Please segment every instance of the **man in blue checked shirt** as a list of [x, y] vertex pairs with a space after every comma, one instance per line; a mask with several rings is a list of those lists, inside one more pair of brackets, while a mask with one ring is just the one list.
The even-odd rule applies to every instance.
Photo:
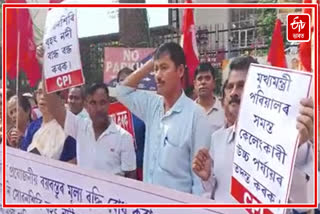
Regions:
[[[211, 135], [208, 122], [204, 110], [185, 95], [183, 91], [182, 81], [185, 71], [185, 57], [182, 49], [177, 43], [165, 43], [158, 48], [153, 59], [149, 61], [142, 67], [126, 78], [124, 82], [116, 87], [117, 95], [117, 99], [126, 106], [136, 115], [144, 121], [146, 125], [143, 176], [144, 182], [163, 186], [181, 191], [200, 195], [203, 191], [199, 178], [192, 171], [191, 164], [194, 156], [199, 149], [203, 146], [209, 148]], [[154, 71], [157, 85], [157, 94], [136, 90], [140, 81], [152, 71]]]

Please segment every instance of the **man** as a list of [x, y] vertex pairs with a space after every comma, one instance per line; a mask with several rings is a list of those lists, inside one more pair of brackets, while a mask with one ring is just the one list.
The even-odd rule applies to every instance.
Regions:
[[89, 117], [89, 116], [85, 108], [84, 109], [85, 99], [85, 93], [83, 87], [75, 87], [70, 89], [69, 88], [68, 98], [67, 103], [68, 101], [68, 107], [71, 112], [76, 115], [84, 119], [90, 118]]
[[212, 67], [210, 63], [201, 63], [197, 68], [195, 72], [194, 80], [194, 84], [195, 90], [198, 95], [198, 97], [195, 102], [202, 106], [206, 112], [210, 125], [212, 133], [220, 128], [224, 125], [224, 113], [218, 98], [214, 96], [214, 92], [216, 84], [215, 79], [215, 71], [213, 67]]
[[92, 85], [88, 90], [86, 100], [86, 108], [89, 114], [91, 120], [86, 120], [75, 115], [71, 112], [65, 109], [63, 103], [59, 100], [55, 94], [50, 94], [46, 95], [46, 99], [49, 105], [49, 110], [59, 123], [64, 129], [66, 134], [71, 136], [76, 139], [77, 145], [77, 163], [79, 166], [84, 168], [100, 170], [114, 174], [132, 178], [136, 178], [136, 158], [134, 148], [133, 140], [131, 135], [119, 126], [114, 123], [107, 113], [109, 104], [109, 92], [107, 87], [104, 83]]
[[[212, 193], [211, 197], [220, 203], [237, 203], [230, 194], [230, 185], [233, 168], [233, 161], [235, 140], [235, 127], [234, 125], [226, 129], [221, 129], [213, 134], [211, 140], [211, 147], [210, 152], [206, 149], [200, 150], [193, 161], [193, 171], [202, 179], [204, 187], [207, 191]], [[249, 65], [257, 62], [251, 57], [238, 57], [231, 62], [230, 67], [230, 71], [225, 90], [225, 101], [231, 114], [238, 116], [239, 112], [241, 99], [245, 83]], [[300, 136], [300, 146], [298, 150], [296, 161], [296, 167], [294, 171], [293, 182], [301, 182], [305, 185], [307, 181], [305, 176], [301, 176], [301, 174], [297, 168], [303, 168], [306, 160], [310, 162], [310, 157], [308, 152], [310, 145], [305, 142], [312, 138], [313, 112], [313, 104], [311, 99], [304, 99], [301, 101], [302, 107], [297, 122], [297, 126]], [[293, 201], [301, 203], [303, 201]], [[302, 194], [300, 191], [297, 195]], [[213, 171], [211, 168], [212, 165]]]
[[223, 107], [224, 111], [224, 128], [227, 128], [233, 125], [235, 122], [237, 118], [237, 115], [229, 109], [229, 105], [225, 98], [226, 94], [226, 87], [228, 83], [228, 81], [225, 81], [222, 88], [222, 94], [221, 103]]
[[[143, 175], [142, 171], [143, 167], [143, 160], [145, 136], [145, 125], [143, 121], [139, 119], [136, 115], [132, 114], [132, 118], [136, 145], [136, 153], [137, 173], [137, 179], [139, 180], [143, 180]], [[117, 77], [117, 81], [118, 83], [122, 83], [132, 72], [133, 74], [133, 70], [127, 67], [125, 67], [119, 71]]]
[[[77, 87], [75, 87], [68, 90], [67, 107], [72, 113], [84, 119], [88, 119], [89, 117], [89, 116], [85, 108], [84, 109], [85, 99], [85, 92], [83, 87], [79, 86]], [[77, 164], [77, 162], [76, 157], [73, 159], [72, 159], [71, 163]], [[69, 136], [69, 138], [74, 138], [70, 136]]]
[[[202, 108], [196, 104], [184, 94], [182, 87], [182, 80], [185, 70], [185, 57], [182, 49], [177, 43], [165, 43], [158, 48], [153, 59], [148, 62], [142, 67], [126, 78], [124, 82], [116, 87], [117, 95], [118, 100], [128, 107], [131, 111], [145, 122], [146, 126], [146, 135], [144, 157], [143, 180], [148, 183], [159, 185], [189, 193], [201, 194], [203, 191], [199, 178], [191, 171], [191, 163], [195, 153], [202, 147], [209, 147], [210, 141], [210, 133], [209, 124]], [[142, 79], [149, 74], [153, 69], [157, 86], [157, 94], [137, 90], [137, 86]]]

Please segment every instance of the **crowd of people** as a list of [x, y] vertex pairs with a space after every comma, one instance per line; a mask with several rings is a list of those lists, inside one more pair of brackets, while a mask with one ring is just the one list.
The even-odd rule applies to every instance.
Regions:
[[[135, 71], [125, 68], [119, 71], [115, 98], [110, 97], [107, 84], [95, 83], [85, 91], [83, 87], [70, 88], [66, 100], [61, 93], [46, 93], [44, 82], [40, 82], [34, 94], [19, 94], [8, 97], [7, 122], [7, 145], [50, 158], [75, 164], [83, 168], [103, 171], [180, 191], [214, 199], [218, 203], [237, 203], [230, 195], [230, 184], [233, 167], [232, 166], [235, 147], [235, 129], [248, 70], [251, 63], [259, 63], [251, 56], [239, 56], [230, 63], [228, 78], [223, 84], [222, 97], [218, 97], [213, 93], [216, 86], [217, 72], [210, 63], [199, 63], [194, 76], [194, 88], [195, 96], [187, 97], [183, 89], [183, 78], [185, 74], [186, 64], [184, 52], [177, 43], [163, 43], [156, 51], [152, 59]], [[299, 132], [299, 145], [292, 182], [298, 186], [291, 191], [289, 202], [296, 203], [311, 202], [297, 196], [308, 189], [314, 175], [309, 169], [313, 162], [314, 151], [313, 146], [313, 133], [314, 107], [312, 98], [301, 99], [296, 125]], [[133, 113], [134, 137], [114, 122], [107, 113], [110, 102], [118, 100]], [[139, 82], [153, 70], [157, 87], [157, 93], [151, 93], [137, 89]], [[43, 49], [38, 47], [38, 57], [43, 56]], [[310, 195], [314, 192], [306, 192]]]

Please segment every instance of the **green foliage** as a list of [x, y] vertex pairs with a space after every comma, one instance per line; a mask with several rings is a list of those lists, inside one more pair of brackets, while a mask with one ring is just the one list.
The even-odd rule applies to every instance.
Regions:
[[215, 77], [216, 81], [216, 87], [214, 91], [214, 94], [220, 96], [222, 95], [222, 90], [221, 92], [222, 86], [222, 70], [219, 69], [219, 71], [218, 69], [216, 73], [215, 71], [216, 79]]
[[[269, 46], [271, 42], [272, 35], [275, 21], [277, 17], [277, 10], [272, 8], [265, 8], [263, 9], [258, 9], [258, 17], [257, 24], [262, 27], [259, 27], [258, 30], [258, 35], [261, 37], [265, 38], [265, 44]], [[277, 0], [259, 0], [258, 3], [277, 3]]]

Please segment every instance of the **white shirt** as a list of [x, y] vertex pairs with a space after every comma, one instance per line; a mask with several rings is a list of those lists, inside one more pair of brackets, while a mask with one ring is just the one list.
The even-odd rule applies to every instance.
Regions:
[[[211, 142], [210, 155], [213, 159], [213, 173], [210, 179], [206, 182], [202, 182], [206, 192], [213, 192], [214, 199], [218, 203], [239, 203], [230, 195], [231, 182], [231, 178], [233, 170], [233, 163], [235, 144], [234, 140], [235, 138], [235, 133], [234, 126], [227, 128], [228, 129], [223, 128], [212, 134]], [[299, 147], [296, 159], [290, 195], [289, 202], [294, 203], [307, 203], [306, 198], [300, 196], [309, 194], [311, 193], [306, 191], [307, 184], [306, 175], [304, 170], [312, 160], [312, 152], [309, 152], [309, 147], [311, 147], [309, 143], [305, 143]], [[216, 178], [216, 185], [211, 184]]]
[[55, 119], [54, 119], [49, 122], [46, 123], [42, 122], [40, 129], [36, 131], [36, 132], [33, 137], [32, 142], [28, 147], [27, 150], [29, 152], [35, 148], [40, 152], [41, 156], [43, 156], [57, 160], [59, 160], [61, 155], [66, 137], [66, 136], [62, 128], [57, 122]]
[[131, 171], [136, 169], [136, 158], [132, 136], [125, 130], [116, 124], [110, 119], [110, 125], [99, 137], [97, 141], [96, 140], [91, 120], [86, 120], [79, 117], [68, 111], [67, 111], [65, 123], [65, 133], [75, 138], [77, 143], [77, 162], [80, 167], [89, 169], [102, 170], [106, 172], [123, 176], [125, 171]]
[[76, 115], [79, 117], [85, 119], [90, 119], [90, 117], [88, 113], [84, 107], [81, 112]]
[[[216, 97], [214, 97], [215, 101], [213, 105], [211, 107], [206, 113], [209, 121], [212, 133], [216, 131], [225, 125], [225, 120], [224, 111], [221, 104], [220, 100]], [[199, 102], [199, 98], [195, 100], [196, 103], [200, 105]]]
[[203, 190], [200, 180], [193, 172], [191, 164], [194, 156], [200, 148], [209, 148], [211, 132], [209, 126], [204, 110], [192, 100], [185, 96], [183, 92], [171, 109], [165, 112], [164, 107], [164, 98], [161, 96], [129, 87], [119, 85], [116, 87], [117, 99], [127, 107], [132, 112], [146, 123], [144, 160], [143, 173], [143, 181], [149, 183], [163, 186], [180, 191], [196, 194], [202, 194]]

